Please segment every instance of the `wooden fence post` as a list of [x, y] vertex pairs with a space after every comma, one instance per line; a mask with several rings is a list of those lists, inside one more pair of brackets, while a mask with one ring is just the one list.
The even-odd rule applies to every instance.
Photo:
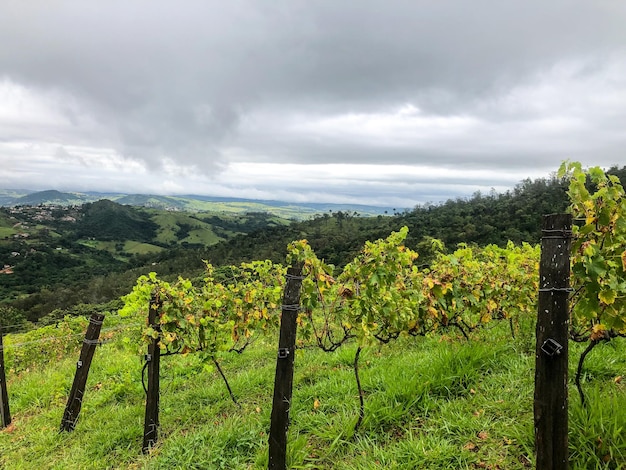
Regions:
[[92, 359], [97, 345], [100, 332], [105, 315], [96, 313], [91, 315], [83, 343], [73, 383], [68, 400], [61, 423], [60, 431], [73, 431], [76, 425], [81, 409], [87, 380]]
[[[144, 433], [142, 451], [145, 454], [156, 444], [158, 436], [159, 416], [159, 378], [160, 356], [159, 338], [154, 338], [148, 346], [148, 352], [146, 356], [146, 362], [148, 373], [148, 377], [146, 393], [146, 403], [144, 425]], [[154, 292], [149, 307], [148, 324], [156, 331], [160, 331], [160, 325], [158, 319], [158, 311], [161, 305]]]
[[276, 367], [273, 401], [269, 438], [269, 461], [268, 466], [269, 470], [286, 470], [286, 461], [287, 435], [289, 424], [289, 414], [292, 398], [294, 363], [295, 348], [297, 324], [296, 320], [300, 309], [300, 293], [302, 282], [302, 264], [298, 264], [289, 268], [287, 272], [283, 299], [278, 352]]
[[538, 312], [536, 332], [536, 356], [534, 410], [536, 470], [564, 470], [568, 468], [568, 396], [567, 392], [568, 370], [569, 304], [570, 282], [570, 258], [572, 218], [571, 214], [551, 214], [543, 217], [539, 282]]
[[0, 425], [2, 428], [6, 427], [11, 423], [11, 419], [9, 407], [9, 403], [7, 386], [6, 381], [4, 359], [4, 349], [3, 344], [2, 333], [0, 330], [0, 421]]

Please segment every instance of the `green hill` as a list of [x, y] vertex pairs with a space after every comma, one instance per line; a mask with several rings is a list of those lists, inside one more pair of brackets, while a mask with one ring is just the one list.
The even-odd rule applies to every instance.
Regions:
[[148, 214], [130, 206], [124, 206], [108, 200], [101, 200], [96, 202], [85, 204], [82, 210], [82, 216], [76, 223], [75, 232], [78, 238], [96, 238], [100, 240], [131, 240], [149, 242], [155, 238], [158, 225], [150, 219]]
[[159, 226], [155, 237], [156, 241], [166, 245], [178, 243], [188, 243], [204, 245], [210, 245], [215, 244], [224, 239], [215, 233], [215, 227], [191, 214], [178, 212], [173, 212], [153, 211], [151, 219]]
[[166, 196], [146, 195], [136, 194], [138, 195], [129, 195], [118, 198], [114, 201], [120, 204], [153, 208], [171, 211], [172, 210], [184, 210], [188, 209], [186, 201], [171, 197]]
[[47, 205], [80, 205], [91, 199], [77, 193], [68, 193], [55, 190], [47, 190], [45, 191], [36, 192], [12, 199], [11, 205], [29, 205], [34, 206], [42, 204]]
[[290, 221], [265, 213], [246, 214], [242, 216], [177, 212], [128, 206], [105, 199], [79, 206], [46, 205], [0, 208], [0, 270], [5, 265], [11, 266], [11, 271], [0, 278], [0, 310], [4, 304], [15, 310], [9, 317], [36, 320], [56, 310], [61, 317], [63, 311], [82, 303], [99, 303], [111, 301], [127, 292], [139, 275], [152, 271], [171, 276], [187, 273], [194, 276], [203, 269], [204, 250], [212, 244], [268, 226], [287, 226]]

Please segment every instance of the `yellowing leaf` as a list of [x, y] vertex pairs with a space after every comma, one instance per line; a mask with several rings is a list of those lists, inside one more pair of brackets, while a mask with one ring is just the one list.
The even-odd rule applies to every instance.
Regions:
[[606, 305], [610, 305], [614, 303], [617, 295], [615, 290], [603, 290], [598, 294], [598, 298]]
[[593, 326], [592, 333], [590, 339], [593, 341], [597, 341], [605, 338], [606, 330], [606, 329], [605, 325], [601, 324], [596, 324]]
[[320, 401], [317, 399], [315, 399], [313, 405], [313, 409], [316, 410], [320, 407]]
[[626, 271], [626, 251], [625, 251], [621, 254], [622, 266], [624, 271]]

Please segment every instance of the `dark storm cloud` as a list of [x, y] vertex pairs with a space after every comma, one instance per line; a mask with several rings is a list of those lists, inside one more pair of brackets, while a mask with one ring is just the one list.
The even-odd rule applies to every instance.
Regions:
[[626, 4], [614, 1], [371, 1], [258, 0], [155, 2], [145, 0], [94, 2], [72, 0], [5, 2], [0, 11], [0, 77], [40, 95], [56, 95], [48, 105], [64, 123], [62, 130], [36, 124], [21, 130], [36, 138], [60, 145], [83, 144], [110, 149], [158, 168], [169, 160], [211, 174], [222, 171], [230, 162], [369, 163], [518, 168], [539, 167], [553, 169], [561, 159], [600, 155], [609, 163], [619, 162], [626, 97], [613, 95], [625, 85]]

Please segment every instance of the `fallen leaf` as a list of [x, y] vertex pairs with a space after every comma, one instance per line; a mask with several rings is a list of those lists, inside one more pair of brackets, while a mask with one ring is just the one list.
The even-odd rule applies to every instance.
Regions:
[[464, 450], [473, 451], [477, 450], [477, 445], [474, 443], [470, 441], [471, 442], [466, 443], [463, 447]]
[[484, 440], [488, 439], [489, 436], [487, 432], [485, 431], [480, 431], [477, 436], [479, 439]]
[[320, 401], [317, 399], [315, 399], [313, 405], [314, 410], [317, 410], [320, 406]]
[[14, 422], [12, 422], [2, 430], [5, 433], [11, 433], [15, 431], [16, 427]]

